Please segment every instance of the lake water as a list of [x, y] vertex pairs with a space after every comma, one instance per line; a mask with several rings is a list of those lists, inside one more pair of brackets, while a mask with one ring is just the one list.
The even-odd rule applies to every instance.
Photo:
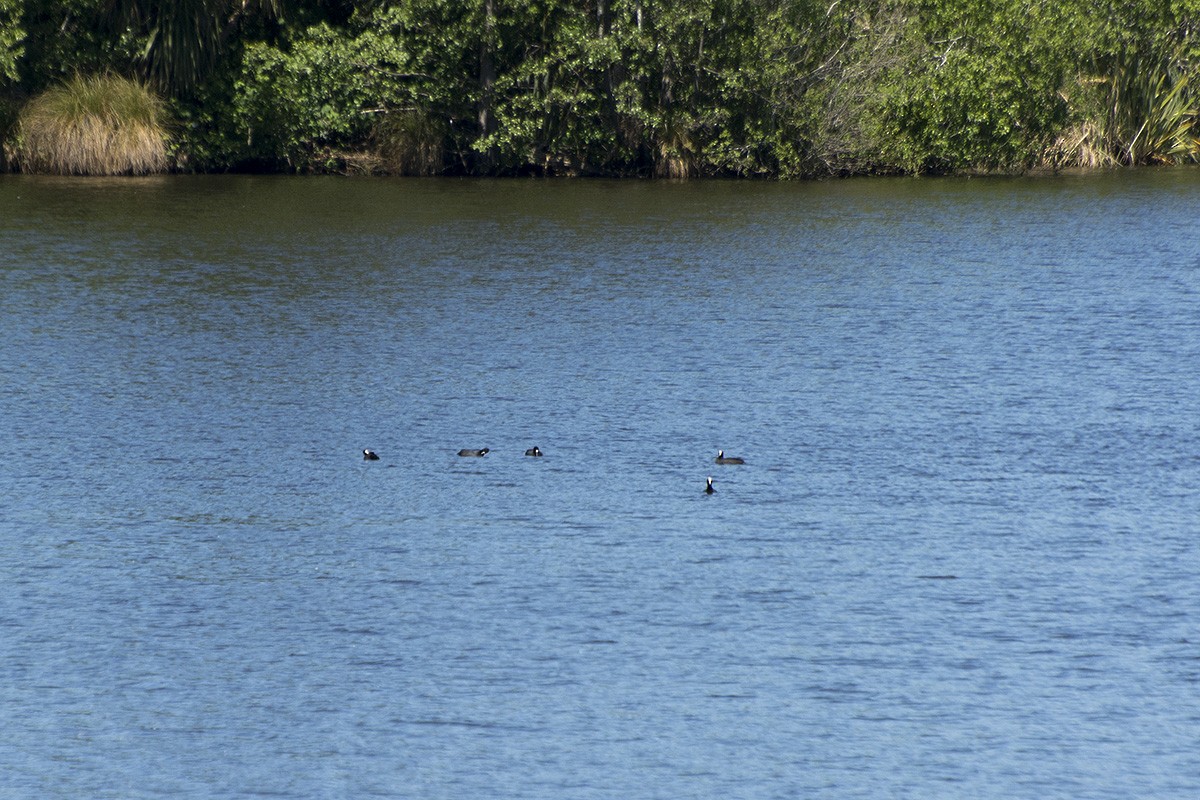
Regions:
[[[1023, 179], [874, 180], [800, 184], [367, 180], [225, 177], [113, 180], [0, 178], [0, 798], [501, 798], [542, 799], [841, 798], [1197, 798], [1200, 786], [1200, 170], [1170, 170]], [[714, 465], [717, 449], [745, 458], [746, 466]]]

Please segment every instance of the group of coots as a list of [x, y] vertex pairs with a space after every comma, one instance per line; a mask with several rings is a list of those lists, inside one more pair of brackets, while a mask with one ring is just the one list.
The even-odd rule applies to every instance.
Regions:
[[[461, 457], [482, 457], [491, 452], [489, 448], [485, 447], [484, 448], [472, 449], [465, 448], [458, 451], [457, 455]], [[368, 449], [362, 451], [364, 460], [380, 460], [379, 456], [375, 451]], [[539, 447], [535, 446], [525, 451], [525, 456], [536, 457], [542, 457], [543, 453]]]
[[[742, 465], [746, 463], [742, 457], [726, 456], [723, 450], [719, 450], [714, 462], [720, 465]], [[465, 448], [458, 451], [457, 455], [461, 457], [484, 457], [491, 451], [488, 447], [476, 449]], [[535, 445], [525, 451], [524, 455], [531, 457], [543, 457], [543, 452]], [[363, 460], [380, 460], [379, 454], [369, 449], [363, 449]], [[715, 493], [712, 476], [708, 476], [704, 492], [711, 495]]]

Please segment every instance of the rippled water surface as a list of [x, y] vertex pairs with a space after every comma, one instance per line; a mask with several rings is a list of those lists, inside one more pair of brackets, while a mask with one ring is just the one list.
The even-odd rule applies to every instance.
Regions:
[[[1012, 180], [862, 181], [807, 184], [389, 181], [215, 177], [117, 181], [0, 178], [0, 797], [7, 798], [635, 798], [1197, 798], [1200, 779], [1200, 172], [1186, 170]], [[745, 467], [713, 464], [717, 448], [746, 459]], [[490, 447], [485, 458], [457, 458], [464, 447]]]

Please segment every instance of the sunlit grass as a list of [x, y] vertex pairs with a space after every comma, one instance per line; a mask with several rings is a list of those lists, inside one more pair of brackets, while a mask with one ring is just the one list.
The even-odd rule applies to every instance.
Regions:
[[168, 166], [165, 114], [162, 101], [150, 90], [141, 84], [113, 75], [78, 76], [35, 97], [22, 110], [18, 121], [14, 148], [17, 165], [25, 172], [70, 175], [140, 175], [164, 171]]

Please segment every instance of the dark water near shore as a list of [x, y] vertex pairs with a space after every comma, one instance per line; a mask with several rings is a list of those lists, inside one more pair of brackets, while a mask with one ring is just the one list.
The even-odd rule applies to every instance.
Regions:
[[[1200, 171], [1177, 170], [1038, 179], [838, 182], [814, 184], [402, 181], [217, 177], [116, 181], [0, 178], [0, 798], [741, 798], [1196, 798], [1200, 784]], [[712, 464], [718, 447], [747, 460], [742, 468]], [[458, 448], [487, 446], [485, 459], [456, 458]]]

